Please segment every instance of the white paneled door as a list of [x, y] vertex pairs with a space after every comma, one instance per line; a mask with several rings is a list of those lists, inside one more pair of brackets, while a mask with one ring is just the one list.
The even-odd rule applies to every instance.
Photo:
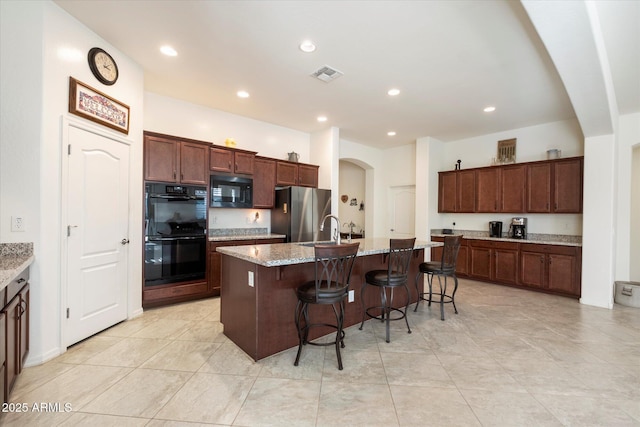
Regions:
[[68, 129], [68, 148], [67, 195], [67, 225], [65, 230], [67, 237], [67, 300], [65, 342], [68, 346], [122, 321], [127, 318], [128, 238], [129, 164], [130, 146], [99, 134], [70, 125]]
[[389, 230], [391, 238], [411, 238], [415, 236], [415, 186], [399, 186], [390, 188], [389, 199]]

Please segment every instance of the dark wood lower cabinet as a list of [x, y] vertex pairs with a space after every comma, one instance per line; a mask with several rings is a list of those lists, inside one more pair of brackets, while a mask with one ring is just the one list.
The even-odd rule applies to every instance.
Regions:
[[2, 291], [2, 301], [6, 303], [0, 312], [0, 328], [2, 335], [0, 342], [0, 367], [2, 382], [2, 388], [0, 392], [3, 402], [7, 402], [12, 389], [19, 375], [23, 369], [29, 349], [29, 303], [30, 287], [28, 281], [29, 274], [27, 269], [22, 273]]
[[[463, 239], [457, 261], [456, 274], [460, 277], [466, 277], [477, 280], [512, 286], [516, 286], [534, 290], [574, 297], [581, 297], [581, 248], [574, 246], [496, 241], [481, 239]], [[431, 248], [431, 261], [441, 261], [442, 247]], [[431, 239], [433, 241], [443, 242], [444, 238], [438, 236]]]

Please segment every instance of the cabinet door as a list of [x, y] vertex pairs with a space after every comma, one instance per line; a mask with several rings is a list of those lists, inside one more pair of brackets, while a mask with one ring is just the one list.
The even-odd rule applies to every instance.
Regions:
[[19, 311], [20, 300], [20, 296], [15, 296], [8, 304], [3, 311], [5, 315], [6, 327], [6, 354], [5, 377], [6, 378], [4, 394], [8, 397], [13, 386], [17, 378], [19, 371], [19, 362], [20, 328], [18, 315]]
[[145, 136], [144, 141], [144, 176], [145, 180], [178, 183], [179, 151], [179, 143], [173, 140], [151, 136]]
[[548, 259], [548, 289], [572, 295], [580, 295], [580, 291], [576, 277], [576, 256], [571, 255], [557, 254], [552, 253], [547, 255]]
[[500, 179], [501, 168], [495, 167], [489, 168], [477, 169], [475, 178], [476, 182], [476, 212], [495, 212], [499, 211]]
[[486, 280], [491, 280], [491, 263], [492, 259], [491, 255], [492, 249], [484, 247], [477, 247], [469, 244], [469, 270], [470, 268], [469, 276]]
[[286, 186], [288, 185], [293, 186], [298, 185], [298, 165], [291, 163], [282, 161], [278, 161], [276, 168], [276, 179], [277, 185], [281, 185]]
[[29, 305], [30, 287], [28, 283], [21, 291], [19, 295], [20, 297], [20, 301], [18, 309], [19, 323], [20, 334], [19, 345], [18, 373], [22, 372], [29, 350], [29, 343], [30, 339], [29, 334], [29, 324], [30, 320]]
[[465, 276], [468, 274], [468, 248], [466, 244], [465, 245], [464, 240], [460, 247], [457, 259], [456, 266], [456, 275]]
[[209, 260], [210, 264], [209, 269], [209, 290], [214, 295], [219, 295], [221, 286], [221, 277], [222, 271], [221, 264], [222, 254], [216, 251], [218, 247], [227, 246], [234, 246], [251, 245], [255, 244], [255, 240], [250, 239], [248, 240], [218, 242], [210, 242], [209, 251]]
[[209, 176], [208, 166], [207, 164], [209, 147], [205, 145], [195, 144], [182, 141], [180, 151], [180, 179], [181, 183], [186, 184], [207, 185]]
[[233, 151], [221, 148], [210, 147], [210, 158], [209, 160], [210, 170], [220, 172], [225, 172], [232, 173], [234, 170], [234, 164]]
[[476, 205], [475, 204], [476, 199], [475, 194], [475, 173], [472, 169], [468, 171], [458, 171], [457, 175], [456, 210], [458, 212], [475, 212]]
[[274, 160], [259, 158], [255, 158], [255, 167], [253, 193], [253, 204], [254, 208], [270, 208], [274, 207], [276, 176], [276, 161]]
[[[433, 247], [429, 250], [431, 250], [430, 261], [441, 262], [442, 260], [443, 248], [444, 247], [441, 246], [437, 247]], [[439, 242], [443, 243], [444, 242], [444, 238], [440, 237], [433, 237], [432, 236], [431, 241], [435, 242]]]
[[456, 212], [456, 195], [457, 191], [456, 187], [457, 177], [455, 170], [450, 172], [443, 172], [439, 173], [439, 191], [438, 212], [446, 213], [448, 212]]
[[500, 190], [499, 201], [500, 199], [500, 206], [499, 211], [509, 213], [522, 213], [526, 211], [525, 207], [526, 181], [526, 171], [527, 167], [524, 165], [513, 165], [509, 166], [503, 166], [501, 171]]
[[527, 165], [527, 212], [534, 213], [546, 213], [550, 212], [551, 189], [551, 162], [546, 162], [542, 163]]
[[308, 187], [318, 188], [318, 166], [302, 164], [298, 165], [298, 185]]
[[568, 159], [554, 162], [554, 212], [559, 213], [582, 213], [582, 199], [583, 187], [582, 180], [583, 176], [582, 159]]
[[239, 152], [234, 152], [234, 169], [235, 173], [251, 175], [255, 174], [254, 173], [254, 168], [255, 154], [251, 153]]
[[512, 284], [518, 284], [518, 265], [519, 251], [516, 249], [506, 249], [496, 248], [494, 251], [494, 273], [492, 280], [503, 283]]
[[545, 285], [545, 271], [546, 257], [544, 253], [521, 251], [520, 256], [520, 284], [539, 288], [543, 288]]

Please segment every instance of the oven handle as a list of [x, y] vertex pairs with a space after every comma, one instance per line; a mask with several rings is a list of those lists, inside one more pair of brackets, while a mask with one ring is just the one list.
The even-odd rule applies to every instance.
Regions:
[[[155, 198], [173, 200], [195, 200], [197, 196], [180, 196], [166, 195], [154, 194], [150, 194], [149, 197], [151, 198]], [[199, 197], [202, 198], [203, 200], [203, 197]]]
[[195, 240], [204, 239], [207, 237], [203, 236], [183, 236], [181, 237], [148, 237], [148, 241], [168, 241], [187, 240]]

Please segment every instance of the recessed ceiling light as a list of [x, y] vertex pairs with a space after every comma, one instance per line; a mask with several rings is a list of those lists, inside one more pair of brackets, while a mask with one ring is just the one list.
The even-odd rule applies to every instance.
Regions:
[[493, 106], [489, 106], [483, 109], [484, 112], [492, 112], [496, 110], [497, 109]]
[[250, 96], [248, 92], [243, 90], [241, 90], [237, 92], [237, 96], [241, 98], [248, 98]]
[[316, 50], [316, 46], [313, 42], [309, 40], [304, 40], [299, 46], [300, 50], [304, 51], [302, 52], [310, 53]]
[[390, 136], [395, 136], [396, 134], [396, 132], [394, 131], [391, 131], [387, 132], [387, 135]]
[[327, 121], [327, 117], [325, 116], [318, 116], [317, 119], [318, 122], [325, 122]]
[[399, 95], [400, 91], [400, 90], [396, 88], [393, 88], [388, 91], [388, 95], [392, 96], [396, 96]]
[[165, 45], [160, 48], [160, 51], [164, 54], [168, 56], [172, 56], [173, 57], [177, 56], [177, 51], [173, 48], [171, 46]]

